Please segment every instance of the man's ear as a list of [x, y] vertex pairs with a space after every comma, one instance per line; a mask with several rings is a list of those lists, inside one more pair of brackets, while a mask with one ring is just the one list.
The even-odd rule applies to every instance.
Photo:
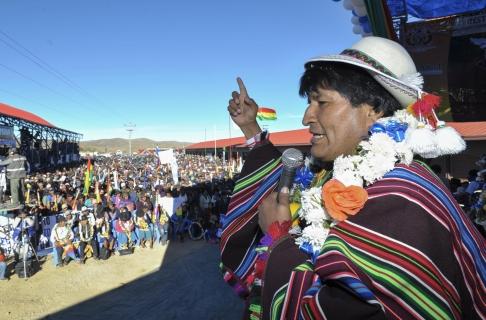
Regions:
[[368, 104], [365, 104], [361, 107], [365, 109], [365, 113], [367, 124], [367, 126], [371, 126], [372, 125], [379, 119], [384, 115], [383, 111], [381, 111], [377, 112], [372, 106]]

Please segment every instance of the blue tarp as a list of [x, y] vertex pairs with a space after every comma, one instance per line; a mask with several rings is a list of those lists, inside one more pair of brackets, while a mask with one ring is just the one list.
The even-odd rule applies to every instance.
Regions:
[[[407, 13], [414, 17], [424, 19], [435, 18], [463, 13], [485, 9], [486, 7], [486, 0], [406, 0]], [[403, 10], [403, 1], [397, 0], [388, 0], [387, 2], [392, 16], [400, 15]]]

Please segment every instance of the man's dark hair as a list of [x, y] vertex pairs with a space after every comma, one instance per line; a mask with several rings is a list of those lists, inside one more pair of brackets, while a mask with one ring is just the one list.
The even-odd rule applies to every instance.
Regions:
[[343, 63], [338, 63], [312, 62], [312, 67], [308, 64], [305, 71], [300, 80], [300, 85], [299, 94], [303, 97], [309, 97], [312, 92], [317, 92], [319, 87], [334, 90], [347, 99], [353, 107], [357, 107], [363, 104], [369, 104], [377, 112], [383, 112], [384, 117], [391, 116], [397, 110], [402, 108], [399, 102], [386, 90], [367, 72], [363, 69], [355, 66]]

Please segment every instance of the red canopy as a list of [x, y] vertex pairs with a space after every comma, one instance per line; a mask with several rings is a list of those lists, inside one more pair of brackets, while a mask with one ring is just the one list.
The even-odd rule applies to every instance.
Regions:
[[8, 105], [3, 103], [0, 103], [0, 114], [3, 115], [11, 117], [30, 122], [36, 124], [49, 127], [51, 128], [55, 128], [57, 127], [48, 122], [44, 119], [34, 114]]

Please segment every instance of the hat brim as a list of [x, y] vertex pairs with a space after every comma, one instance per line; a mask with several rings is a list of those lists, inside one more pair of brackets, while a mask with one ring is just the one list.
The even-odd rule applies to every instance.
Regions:
[[394, 77], [389, 75], [358, 59], [347, 55], [339, 54], [335, 55], [325, 55], [313, 58], [309, 60], [304, 64], [307, 69], [313, 62], [320, 62], [343, 63], [353, 65], [364, 69], [383, 87], [398, 100], [402, 107], [406, 108], [409, 105], [417, 100], [420, 94], [420, 89], [405, 83]]

